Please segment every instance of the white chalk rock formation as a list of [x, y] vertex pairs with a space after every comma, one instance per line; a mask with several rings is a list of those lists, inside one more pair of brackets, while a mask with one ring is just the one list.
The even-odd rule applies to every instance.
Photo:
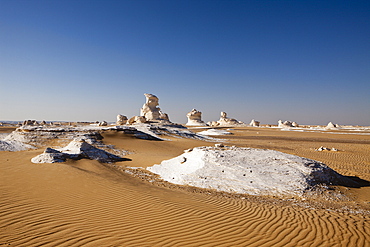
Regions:
[[128, 121], [127, 123], [131, 125], [131, 124], [142, 123], [146, 123], [147, 121], [145, 117], [143, 116], [133, 116], [135, 117], [131, 117]]
[[231, 147], [224, 147], [201, 147], [186, 151], [181, 155], [172, 159], [163, 161], [161, 164], [148, 167], [147, 170], [160, 175], [162, 179], [175, 184], [187, 185], [227, 192], [232, 192], [244, 194], [261, 195], [276, 195], [284, 197], [294, 195], [302, 196], [306, 190], [320, 183], [331, 183], [341, 178], [341, 175], [325, 165], [316, 161], [272, 150]]
[[158, 104], [159, 100], [158, 97], [152, 94], [144, 94], [146, 98], [146, 102], [141, 109], [140, 116], [144, 116], [147, 121], [165, 121], [169, 122], [169, 118], [167, 114], [163, 113], [159, 107], [158, 108], [159, 102]]
[[326, 127], [326, 129], [338, 129], [340, 126], [338, 124], [334, 124], [331, 122], [329, 122]]
[[38, 124], [36, 120], [24, 120], [23, 125], [23, 126], [28, 125], [37, 125]]
[[230, 135], [233, 133], [220, 129], [210, 129], [206, 130], [203, 131], [199, 132], [198, 133], [198, 134], [204, 136], [204, 135], [206, 136], [223, 135]]
[[122, 161], [123, 158], [107, 152], [101, 149], [99, 149], [89, 144], [82, 138], [77, 138], [71, 142], [65, 147], [60, 149], [56, 149], [48, 148], [41, 154], [31, 159], [32, 163], [50, 163], [63, 162], [67, 159], [78, 159], [85, 158], [100, 161], [98, 162], [109, 163], [117, 161]]
[[125, 125], [127, 123], [128, 119], [126, 116], [119, 114], [118, 116], [117, 114], [117, 119], [116, 124], [119, 125]]
[[292, 127], [299, 127], [299, 124], [296, 122], [292, 122]]
[[282, 122], [282, 120], [279, 120], [278, 123], [278, 127], [281, 128], [286, 128], [297, 127], [299, 126], [296, 122], [288, 121], [289, 120]]
[[65, 162], [67, 158], [67, 155], [55, 149], [50, 148], [46, 148], [46, 150], [41, 154], [31, 159], [31, 162], [34, 163], [54, 163]]
[[12, 140], [8, 140], [5, 138], [4, 140], [0, 140], [0, 151], [21, 151], [34, 148], [34, 147], [28, 144], [26, 144], [20, 141]]
[[227, 113], [225, 112], [221, 112], [221, 114], [220, 119], [216, 122], [210, 122], [211, 125], [209, 126], [233, 126], [244, 125], [246, 124], [242, 122], [235, 119], [229, 118], [227, 117]]
[[249, 125], [255, 127], [259, 127], [260, 123], [260, 122], [253, 119], [252, 119]]
[[103, 122], [99, 122], [98, 125], [99, 126], [106, 126], [109, 124], [105, 121], [101, 121]]
[[188, 115], [187, 116], [188, 120], [186, 125], [191, 126], [205, 126], [206, 124], [201, 119], [201, 112], [196, 110], [197, 109], [191, 109], [193, 110], [186, 114]]

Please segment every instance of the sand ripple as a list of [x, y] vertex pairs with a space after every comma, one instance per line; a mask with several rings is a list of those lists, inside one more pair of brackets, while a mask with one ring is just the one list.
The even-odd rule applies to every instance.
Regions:
[[2, 194], [0, 202], [0, 245], [21, 246], [216, 246], [369, 246], [370, 234], [369, 217], [314, 209], [262, 204], [245, 200], [223, 198], [205, 194], [197, 194], [152, 186], [137, 179], [117, 172], [94, 161], [81, 161], [71, 164], [33, 165], [29, 161], [36, 151], [16, 153], [0, 156], [0, 190]]

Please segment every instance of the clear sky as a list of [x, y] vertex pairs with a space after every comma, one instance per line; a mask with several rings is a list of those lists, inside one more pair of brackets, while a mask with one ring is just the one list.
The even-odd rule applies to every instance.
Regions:
[[158, 95], [161, 109], [168, 114], [173, 122], [185, 123], [187, 112], [194, 108], [200, 110], [204, 121], [218, 120], [221, 111], [227, 112], [228, 116], [248, 123], [252, 119], [260, 120], [262, 124], [276, 124], [279, 119], [295, 121], [302, 124], [326, 124], [330, 121], [340, 124], [370, 125], [370, 1], [289, 1], [147, 0], [117, 1], [75, 0], [50, 0], [42, 1], [22, 0], [0, 0], [0, 120], [22, 120], [26, 119], [80, 121], [115, 121], [117, 113], [128, 117], [139, 115], [141, 107], [145, 101], [144, 92]]

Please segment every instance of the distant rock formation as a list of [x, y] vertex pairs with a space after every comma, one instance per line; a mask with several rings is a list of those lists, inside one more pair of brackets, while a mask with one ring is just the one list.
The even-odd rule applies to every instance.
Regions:
[[101, 121], [103, 122], [99, 122], [98, 125], [99, 126], [106, 126], [109, 124], [105, 121]]
[[140, 116], [141, 116], [145, 117], [146, 121], [160, 121], [169, 122], [169, 118], [167, 114], [163, 113], [159, 107], [157, 106], [159, 105], [158, 101], [159, 101], [158, 97], [152, 94], [144, 94], [146, 98], [146, 102], [141, 109]]
[[119, 114], [118, 116], [117, 114], [117, 119], [116, 124], [119, 125], [125, 125], [127, 123], [128, 119], [126, 116]]
[[290, 121], [286, 121], [282, 122], [282, 120], [279, 120], [278, 123], [278, 127], [281, 128], [288, 128], [295, 127], [299, 127], [298, 123]]
[[252, 119], [249, 125], [255, 127], [259, 127], [260, 123], [260, 122], [253, 119]]
[[299, 127], [299, 124], [295, 122], [292, 122], [292, 127]]
[[36, 120], [24, 120], [23, 125], [23, 126], [28, 125], [37, 125], [38, 124]]
[[97, 161], [107, 163], [125, 160], [123, 158], [107, 152], [101, 149], [96, 148], [88, 143], [82, 138], [76, 138], [65, 147], [60, 149], [45, 148], [47, 149], [41, 154], [31, 159], [31, 162], [36, 163], [50, 163], [63, 162], [69, 159], [78, 159], [85, 158], [95, 160], [99, 160]]
[[336, 129], [340, 127], [338, 124], [334, 124], [331, 122], [329, 122], [326, 127], [326, 129]]
[[214, 121], [207, 123], [211, 126], [236, 126], [244, 125], [246, 124], [242, 122], [235, 119], [229, 118], [227, 117], [227, 113], [225, 112], [221, 112], [221, 116], [220, 119], [216, 122]]
[[188, 113], [187, 114], [188, 121], [186, 125], [191, 126], [205, 126], [206, 124], [201, 119], [201, 112], [196, 110], [197, 109], [191, 109], [193, 110]]

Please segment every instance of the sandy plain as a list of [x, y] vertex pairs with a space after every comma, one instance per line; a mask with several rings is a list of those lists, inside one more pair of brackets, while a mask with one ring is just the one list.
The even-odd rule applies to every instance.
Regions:
[[[361, 187], [355, 188], [336, 186], [335, 190], [347, 196], [346, 200], [329, 199], [298, 201], [294, 199], [283, 200], [271, 197], [239, 196], [186, 187], [174, 186], [167, 183], [149, 182], [144, 175], [132, 176], [124, 171], [126, 166], [144, 168], [181, 154], [186, 149], [198, 146], [211, 146], [215, 143], [181, 138], [172, 138], [168, 141], [154, 141], [137, 139], [125, 134], [109, 131], [102, 133], [104, 142], [132, 152], [125, 157], [131, 160], [115, 163], [116, 167], [89, 160], [70, 161], [65, 163], [51, 164], [33, 164], [29, 159], [43, 152], [43, 149], [14, 152], [0, 151], [0, 246], [370, 246], [370, 185], [365, 181], [370, 181], [370, 135], [361, 135], [352, 131], [332, 131], [328, 133], [314, 132], [286, 131], [270, 128], [246, 128], [232, 128], [233, 135], [216, 136], [223, 139], [225, 144], [243, 147], [264, 148], [272, 149], [321, 161], [343, 175], [352, 176], [364, 180]], [[325, 151], [319, 152], [314, 150], [321, 146], [338, 148], [338, 152]], [[0, 133], [10, 132], [13, 128], [0, 128]]]

